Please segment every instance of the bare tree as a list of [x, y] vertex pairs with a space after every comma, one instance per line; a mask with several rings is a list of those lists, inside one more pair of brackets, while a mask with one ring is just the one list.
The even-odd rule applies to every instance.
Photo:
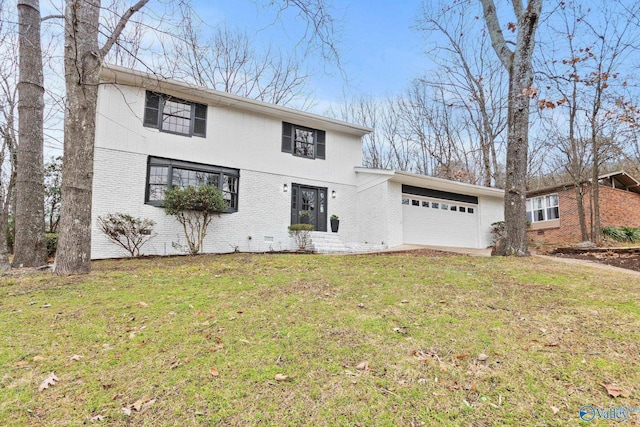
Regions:
[[0, 272], [9, 269], [7, 237], [11, 209], [14, 205], [14, 192], [16, 177], [17, 153], [16, 117], [17, 113], [17, 83], [14, 78], [18, 75], [17, 52], [17, 41], [13, 34], [17, 33], [6, 23], [11, 22], [6, 15], [5, 2], [0, 0]]
[[488, 55], [489, 48], [487, 31], [479, 26], [476, 14], [468, 5], [454, 4], [446, 3], [443, 8], [441, 3], [437, 3], [438, 11], [424, 4], [418, 27], [429, 34], [434, 33], [445, 37], [446, 44], [437, 44], [428, 52], [440, 67], [437, 73], [431, 73], [419, 81], [425, 84], [447, 92], [442, 100], [457, 115], [464, 115], [460, 122], [468, 127], [469, 139], [464, 154], [470, 154], [475, 150], [472, 146], [477, 144], [480, 154], [480, 162], [482, 166], [481, 179], [475, 180], [487, 186], [499, 184], [496, 180], [498, 169], [497, 147], [501, 135], [506, 127], [506, 106], [504, 94], [506, 87], [503, 77], [505, 73], [492, 55]]
[[19, 0], [18, 4], [19, 32], [19, 81], [18, 85], [19, 137], [20, 142], [17, 154], [17, 162], [15, 237], [13, 266], [35, 267], [46, 263], [46, 247], [44, 235], [43, 138], [44, 91], [40, 24], [41, 20], [38, 0]]
[[[575, 2], [562, 2], [555, 14], [556, 18], [550, 28], [558, 46], [543, 57], [541, 74], [548, 83], [549, 94], [538, 101], [539, 107], [556, 118], [550, 121], [556, 129], [555, 151], [560, 153], [564, 170], [571, 178], [576, 188], [576, 197], [582, 237], [586, 241], [589, 236], [584, 204], [585, 191], [591, 191], [591, 239], [595, 242], [600, 242], [599, 187], [597, 183], [605, 165], [618, 158], [624, 149], [622, 140], [618, 135], [624, 120], [625, 102], [622, 102], [629, 78], [633, 77], [625, 65], [633, 62], [631, 54], [639, 49], [634, 44], [640, 34], [639, 28], [633, 22], [633, 18], [640, 10], [638, 5], [626, 6], [616, 0], [586, 8]], [[584, 186], [586, 180], [591, 180], [592, 186]], [[608, 17], [603, 22], [602, 16]]]
[[232, 30], [225, 26], [215, 28], [212, 35], [206, 38], [202, 29], [203, 24], [190, 7], [183, 5], [182, 10], [183, 19], [176, 36], [171, 38], [172, 42], [164, 46], [164, 61], [160, 71], [164, 71], [173, 77], [192, 82], [197, 85], [280, 105], [290, 105], [294, 102], [302, 100], [307, 80], [309, 76], [304, 67], [305, 59], [298, 59], [294, 54], [285, 57], [280, 51], [271, 46], [267, 46], [260, 52], [252, 43], [247, 33]]
[[532, 58], [535, 42], [535, 34], [539, 21], [543, 0], [529, 0], [525, 8], [521, 0], [512, 0], [513, 9], [517, 22], [508, 24], [516, 33], [515, 49], [511, 51], [504, 36], [493, 0], [481, 0], [484, 18], [491, 38], [493, 48], [509, 75], [507, 156], [506, 161], [505, 218], [505, 234], [503, 240], [496, 248], [496, 255], [528, 256], [527, 244], [526, 203], [526, 187], [530, 97], [534, 95]]
[[73, 0], [67, 0], [65, 13], [65, 56], [66, 110], [64, 130], [64, 159], [62, 181], [62, 206], [59, 238], [54, 272], [59, 275], [86, 273], [90, 272], [91, 248], [91, 213], [96, 110], [99, 81], [103, 60], [133, 15], [147, 4], [149, 0], [139, 0], [128, 9], [120, 18], [114, 29], [107, 37], [104, 45], [100, 47], [98, 42], [101, 4], [100, 0], [89, 0], [80, 2]]

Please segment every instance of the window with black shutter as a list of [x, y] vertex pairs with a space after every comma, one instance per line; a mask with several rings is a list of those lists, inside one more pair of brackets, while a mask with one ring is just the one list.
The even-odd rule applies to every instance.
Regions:
[[144, 126], [158, 129], [163, 132], [172, 133], [187, 136], [193, 136], [206, 137], [207, 105], [197, 103], [185, 100], [164, 94], [148, 91], [146, 91], [146, 97], [144, 118], [143, 122]]
[[283, 122], [282, 129], [282, 152], [290, 153], [295, 156], [313, 159], [325, 159], [325, 143], [326, 133], [324, 131]]

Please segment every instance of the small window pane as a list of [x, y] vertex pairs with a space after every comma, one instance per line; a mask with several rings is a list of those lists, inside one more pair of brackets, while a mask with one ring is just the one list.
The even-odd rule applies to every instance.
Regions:
[[547, 220], [559, 219], [559, 211], [558, 207], [550, 207], [552, 208], [547, 208]]
[[429, 207], [429, 202], [427, 201], [422, 201], [422, 207]]
[[149, 174], [148, 199], [150, 201], [162, 201], [164, 198], [164, 193], [167, 188], [168, 180], [168, 172], [169, 168], [165, 166], [151, 166]]
[[466, 212], [466, 207], [461, 206], [459, 209], [459, 212], [463, 212], [462, 213]]
[[451, 206], [450, 209], [452, 211], [457, 211], [457, 206]]
[[298, 128], [295, 128], [294, 133], [294, 154], [305, 157], [314, 158], [314, 146], [315, 148], [314, 132], [310, 130]]
[[474, 208], [469, 207], [467, 210], [467, 213], [469, 213], [473, 214], [474, 212]]
[[439, 208], [439, 203], [437, 202], [432, 202], [431, 205], [432, 208], [437, 209]]
[[191, 104], [181, 102], [167, 98], [164, 103], [163, 111], [162, 130], [177, 133], [189, 135], [190, 134], [191, 112]]
[[409, 205], [410, 203], [410, 199], [408, 198], [402, 198], [402, 204], [405, 205]]
[[420, 204], [421, 203], [417, 200], [411, 200], [411, 204], [414, 206], [419, 206]]
[[449, 207], [448, 204], [443, 204], [445, 203], [441, 204], [441, 209], [444, 210], [448, 210]]

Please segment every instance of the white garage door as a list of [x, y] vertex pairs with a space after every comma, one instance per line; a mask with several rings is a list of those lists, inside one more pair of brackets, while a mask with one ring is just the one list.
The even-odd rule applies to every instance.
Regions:
[[474, 248], [479, 246], [478, 229], [478, 206], [454, 201], [403, 194], [402, 198], [403, 222], [403, 244], [415, 244]]

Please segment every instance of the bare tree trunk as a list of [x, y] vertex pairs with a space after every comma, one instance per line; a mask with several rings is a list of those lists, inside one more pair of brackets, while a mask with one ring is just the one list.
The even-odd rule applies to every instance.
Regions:
[[519, 0], [513, 2], [514, 10], [517, 20], [517, 37], [515, 50], [511, 53], [501, 29], [493, 0], [481, 0], [485, 19], [494, 50], [509, 73], [508, 120], [505, 203], [505, 238], [496, 248], [496, 255], [528, 256], [527, 243], [526, 204], [526, 183], [528, 147], [529, 115], [529, 107], [533, 81], [532, 58], [535, 42], [535, 36], [542, 4], [542, 0], [530, 0], [525, 9]]
[[42, 54], [40, 36], [40, 13], [38, 0], [19, 0], [18, 4], [19, 20], [19, 81], [18, 85], [19, 136], [16, 195], [15, 237], [13, 266], [40, 266], [46, 263], [46, 246], [44, 234], [44, 210], [43, 125], [44, 97]]
[[98, 44], [99, 15], [101, 4], [100, 0], [67, 0], [65, 20], [65, 57], [66, 109], [64, 129], [64, 159], [62, 177], [62, 194], [60, 232], [54, 270], [55, 274], [61, 275], [89, 273], [90, 269], [91, 251], [91, 214], [95, 128], [98, 88], [103, 59], [126, 25], [131, 16], [146, 4], [149, 0], [140, 0], [125, 12], [102, 48]]

